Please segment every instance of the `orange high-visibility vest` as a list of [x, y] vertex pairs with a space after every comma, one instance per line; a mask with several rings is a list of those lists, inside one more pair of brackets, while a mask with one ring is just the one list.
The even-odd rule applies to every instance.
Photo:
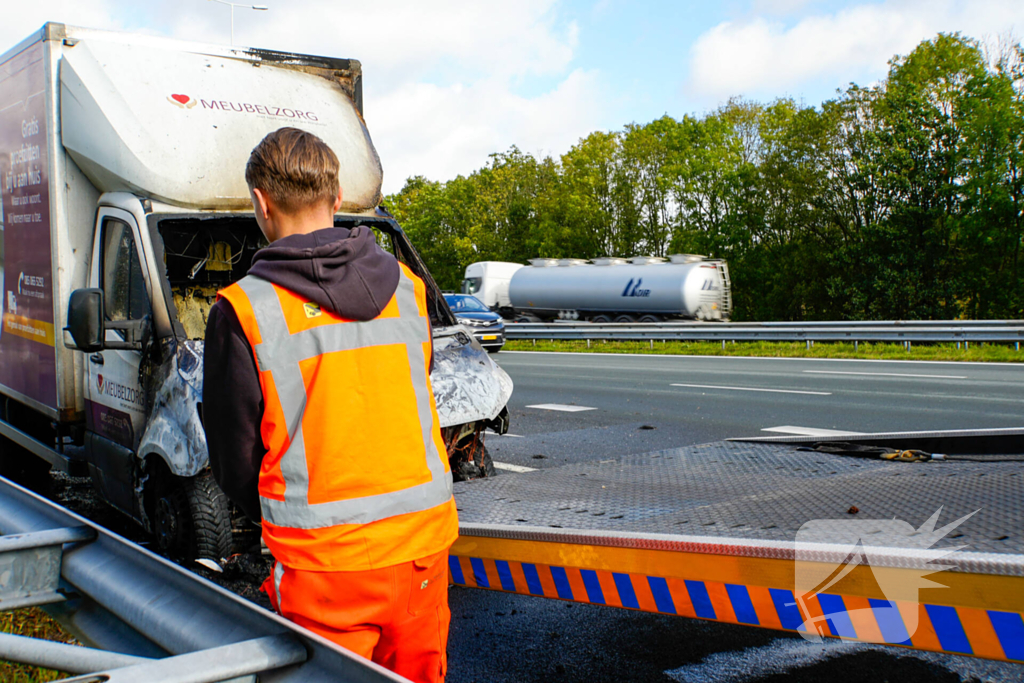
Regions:
[[424, 283], [403, 264], [397, 290], [381, 314], [371, 321], [353, 321], [324, 310], [291, 291], [250, 275], [218, 293], [229, 301], [254, 352], [264, 399], [261, 433], [266, 450], [259, 477], [263, 538], [276, 559], [291, 568], [318, 571], [359, 571], [380, 568], [429, 556], [450, 546], [457, 537], [458, 527], [451, 476], [429, 376], [431, 340]]

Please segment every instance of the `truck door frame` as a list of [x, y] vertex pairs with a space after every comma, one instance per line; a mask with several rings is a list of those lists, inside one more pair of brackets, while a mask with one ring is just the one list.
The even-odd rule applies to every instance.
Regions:
[[[87, 423], [86, 440], [89, 470], [96, 486], [111, 504], [136, 519], [141, 519], [141, 503], [135, 491], [138, 474], [137, 447], [144, 429], [147, 410], [146, 388], [138, 380], [140, 368], [145, 361], [142, 350], [106, 349], [86, 356], [84, 367], [84, 379]], [[97, 211], [94, 227], [92, 260], [89, 273], [89, 286], [105, 289], [103, 266], [107, 232], [113, 224], [119, 223], [128, 229], [132, 239], [133, 257], [138, 260], [139, 272], [142, 276], [152, 335], [156, 333], [154, 320], [156, 305], [148, 255], [136, 214], [123, 208], [101, 205]], [[107, 330], [107, 340], [120, 339], [118, 330]], [[110, 375], [108, 365], [115, 369], [115, 377]], [[105, 367], [108, 372], [105, 379], [102, 371]]]

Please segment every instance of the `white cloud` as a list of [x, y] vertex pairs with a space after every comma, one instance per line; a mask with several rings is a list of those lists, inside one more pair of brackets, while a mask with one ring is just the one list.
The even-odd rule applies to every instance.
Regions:
[[74, 25], [93, 26], [118, 30], [125, 26], [119, 19], [123, 14], [115, 11], [114, 2], [106, 0], [83, 1], [79, 0], [49, 0], [45, 2], [4, 2], [2, 9], [3, 18], [0, 22], [0, 54], [38, 30], [48, 21], [57, 21]]
[[382, 159], [392, 159], [392, 164], [385, 163], [385, 188], [397, 190], [410, 175], [423, 175], [433, 179], [447, 179], [459, 174], [467, 174], [482, 166], [490, 153], [505, 150], [514, 143], [524, 151], [539, 155], [562, 153], [599, 124], [602, 85], [596, 73], [576, 70], [551, 91], [532, 99], [514, 95], [500, 79], [489, 79], [466, 86], [459, 84], [444, 87], [421, 83], [411, 83], [381, 97], [374, 104], [372, 120], [375, 142]]
[[[367, 70], [397, 81], [423, 77], [434, 79], [456, 67], [463, 73], [516, 76], [528, 74], [559, 74], [570, 64], [576, 44], [575, 23], [560, 21], [557, 0], [505, 0], [482, 2], [467, 0], [379, 0], [373, 3], [362, 0], [291, 0], [286, 2], [268, 0], [270, 12], [235, 10], [237, 42], [248, 45], [362, 59]], [[224, 43], [228, 37], [228, 9], [202, 0], [182, 0], [173, 4], [161, 2], [159, 15], [175, 36], [197, 35]]]
[[907, 54], [921, 41], [941, 32], [961, 32], [975, 38], [995, 37], [1024, 24], [1024, 4], [1018, 0], [973, 0], [969, 3], [950, 0], [888, 0], [882, 3], [856, 5], [834, 13], [806, 16], [792, 25], [758, 16], [744, 21], [723, 22], [703, 34], [692, 47], [688, 88], [707, 101], [720, 101], [735, 95], [773, 97], [817, 79], [834, 79], [836, 88], [859, 78], [876, 79], [885, 74], [888, 60], [896, 54]]
[[[559, 0], [376, 0], [264, 0], [270, 11], [235, 10], [236, 43], [267, 48], [358, 59], [363, 63], [366, 119], [385, 168], [385, 192], [400, 190], [406, 176], [420, 174], [441, 180], [481, 167], [489, 154], [517, 143], [524, 151], [562, 152], [593, 128], [603, 82], [594, 73], [573, 70], [579, 27], [563, 13]], [[228, 43], [229, 9], [206, 0], [166, 0], [143, 3], [132, 0], [42, 0], [4, 8], [4, 20], [0, 28], [0, 51], [24, 38], [48, 19], [97, 28], [142, 31], [202, 42]], [[546, 85], [529, 96], [518, 94], [523, 83]]]
[[763, 13], [779, 15], [784, 15], [793, 14], [804, 9], [809, 5], [814, 4], [820, 0], [753, 0], [752, 8], [755, 13]]

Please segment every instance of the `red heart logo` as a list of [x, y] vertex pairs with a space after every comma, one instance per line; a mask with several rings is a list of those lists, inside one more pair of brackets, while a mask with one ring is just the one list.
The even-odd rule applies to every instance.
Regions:
[[191, 99], [191, 97], [187, 95], [177, 94], [172, 94], [171, 98], [176, 101], [183, 105], [188, 103]]

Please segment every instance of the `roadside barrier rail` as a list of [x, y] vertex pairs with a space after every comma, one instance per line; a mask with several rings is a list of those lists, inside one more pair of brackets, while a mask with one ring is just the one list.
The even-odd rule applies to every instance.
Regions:
[[993, 321], [866, 321], [729, 323], [689, 322], [625, 323], [556, 322], [544, 323], [505, 323], [506, 338], [510, 340], [587, 340], [660, 341], [665, 340], [698, 341], [804, 341], [809, 345], [815, 342], [884, 342], [908, 344], [914, 342], [998, 342], [1019, 344], [1024, 338], [1024, 320], [997, 320]]
[[0, 658], [85, 675], [63, 680], [78, 683], [146, 681], [152, 683], [204, 683], [222, 681], [272, 683], [347, 681], [366, 683], [406, 680], [180, 567], [7, 480], [0, 479], [0, 611], [39, 605], [86, 647], [0, 633]]

